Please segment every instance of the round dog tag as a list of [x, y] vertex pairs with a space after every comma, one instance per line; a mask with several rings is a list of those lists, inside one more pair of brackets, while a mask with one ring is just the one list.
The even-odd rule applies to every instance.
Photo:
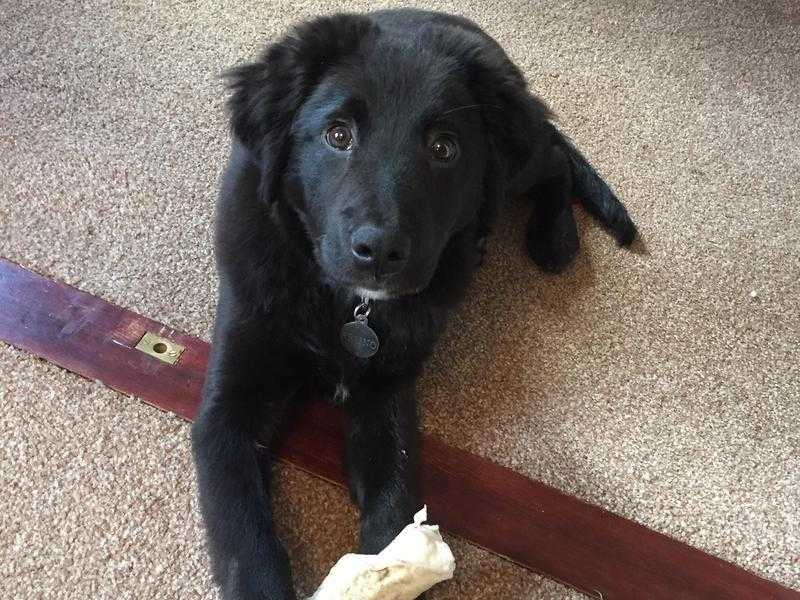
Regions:
[[377, 335], [364, 320], [357, 320], [343, 325], [340, 334], [341, 340], [345, 348], [353, 355], [360, 358], [368, 358], [374, 355], [379, 349], [379, 340]]

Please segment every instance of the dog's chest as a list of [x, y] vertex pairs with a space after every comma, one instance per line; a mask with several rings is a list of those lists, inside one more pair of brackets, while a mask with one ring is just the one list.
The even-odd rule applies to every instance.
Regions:
[[377, 337], [379, 348], [373, 356], [366, 358], [358, 357], [351, 352], [341, 338], [341, 328], [353, 320], [352, 316], [345, 316], [328, 325], [325, 332], [320, 332], [319, 340], [325, 351], [317, 355], [319, 375], [335, 403], [347, 402], [357, 392], [365, 380], [378, 381], [416, 372], [429, 354], [439, 334], [444, 320], [443, 315], [433, 308], [414, 306], [401, 308], [378, 305], [371, 310], [367, 323]]

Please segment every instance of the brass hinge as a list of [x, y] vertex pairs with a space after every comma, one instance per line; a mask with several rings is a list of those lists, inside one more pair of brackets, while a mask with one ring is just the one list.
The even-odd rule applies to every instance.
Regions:
[[150, 332], [146, 332], [135, 346], [135, 348], [151, 356], [169, 364], [173, 364], [177, 362], [185, 348], [179, 344]]

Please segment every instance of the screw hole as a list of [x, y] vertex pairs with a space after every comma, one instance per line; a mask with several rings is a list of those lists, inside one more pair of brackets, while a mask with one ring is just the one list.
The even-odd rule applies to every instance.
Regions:
[[153, 345], [153, 351], [159, 354], [161, 354], [167, 351], [167, 346], [164, 342], [159, 342]]

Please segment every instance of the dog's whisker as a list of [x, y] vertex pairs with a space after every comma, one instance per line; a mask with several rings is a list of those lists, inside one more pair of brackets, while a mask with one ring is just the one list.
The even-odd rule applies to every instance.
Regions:
[[475, 108], [490, 108], [501, 109], [501, 107], [496, 105], [488, 104], [471, 104], [457, 107], [447, 110], [441, 113], [441, 116], [447, 115], [457, 111]]

